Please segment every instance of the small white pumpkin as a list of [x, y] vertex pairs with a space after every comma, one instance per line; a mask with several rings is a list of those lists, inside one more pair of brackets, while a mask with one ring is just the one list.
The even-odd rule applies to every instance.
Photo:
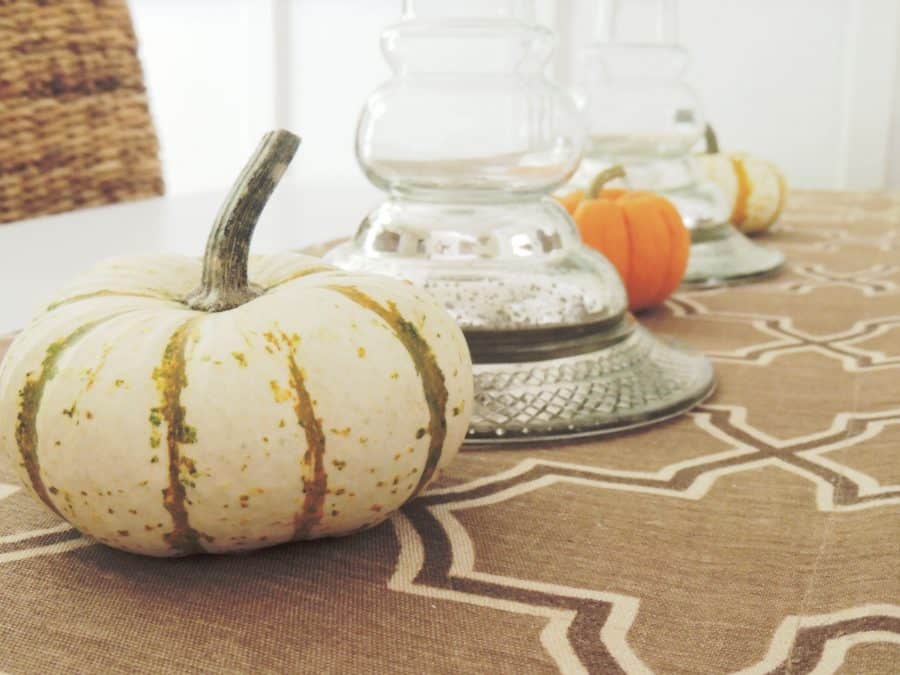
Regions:
[[204, 260], [160, 255], [106, 262], [76, 282], [16, 338], [0, 368], [0, 444], [10, 456], [24, 484], [42, 502], [82, 532], [118, 549], [158, 556], [242, 551], [294, 540], [346, 534], [375, 525], [424, 488], [458, 451], [466, 432], [473, 401], [471, 363], [462, 331], [434, 300], [407, 283], [385, 277], [341, 272], [314, 258], [288, 253], [248, 260], [249, 241], [258, 215], [297, 147], [298, 137], [283, 131], [267, 135], [226, 202], [211, 235]]
[[730, 222], [745, 234], [757, 234], [768, 230], [778, 219], [786, 201], [788, 192], [787, 181], [778, 167], [771, 162], [743, 153], [720, 153], [713, 128], [707, 125], [706, 137], [707, 153], [698, 156], [698, 162], [703, 176], [720, 187], [732, 206]]

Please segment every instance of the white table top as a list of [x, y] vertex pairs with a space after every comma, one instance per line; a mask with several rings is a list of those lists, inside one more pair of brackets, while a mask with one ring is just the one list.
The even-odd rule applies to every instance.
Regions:
[[[0, 334], [24, 327], [36, 310], [48, 302], [64, 283], [106, 257], [163, 252], [201, 256], [210, 227], [225, 193], [224, 189], [220, 192], [156, 198], [83, 210], [0, 225]], [[261, 217], [252, 244], [254, 253], [290, 249], [351, 234], [368, 211], [384, 198], [374, 189], [349, 191], [332, 187], [314, 189], [286, 184], [276, 190]]]

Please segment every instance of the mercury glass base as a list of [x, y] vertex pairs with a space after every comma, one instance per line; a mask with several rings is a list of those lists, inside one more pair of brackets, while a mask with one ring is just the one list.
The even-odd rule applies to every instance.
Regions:
[[699, 228], [691, 231], [692, 243], [686, 273], [682, 283], [687, 286], [702, 287], [741, 283], [763, 278], [778, 273], [785, 263], [785, 257], [780, 251], [756, 244], [730, 225], [726, 224], [710, 228]]
[[611, 433], [655, 423], [685, 412], [709, 396], [715, 388], [715, 375], [710, 362], [700, 354], [659, 340], [633, 322], [625, 338], [591, 351], [555, 359], [507, 363], [475, 363], [475, 408], [467, 441], [471, 444], [506, 444], [552, 439], [562, 440]]
[[666, 344], [639, 326], [627, 312], [625, 294], [615, 270], [605, 258], [580, 244], [571, 221], [555, 200], [537, 199], [499, 205], [417, 203], [391, 199], [369, 214], [353, 239], [320, 251], [327, 260], [343, 268], [401, 277], [429, 291], [457, 321], [466, 337], [475, 366], [475, 407], [467, 443], [478, 444], [572, 438], [613, 432], [666, 419], [691, 408], [711, 392], [715, 383], [712, 366], [704, 356]]

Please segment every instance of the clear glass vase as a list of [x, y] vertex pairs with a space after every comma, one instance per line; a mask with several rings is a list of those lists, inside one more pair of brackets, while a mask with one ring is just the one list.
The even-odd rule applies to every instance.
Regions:
[[703, 398], [713, 386], [712, 368], [702, 356], [675, 349], [656, 340], [629, 318], [624, 290], [615, 269], [603, 256], [581, 245], [577, 230], [565, 210], [548, 195], [569, 180], [579, 164], [586, 137], [574, 99], [543, 75], [554, 42], [551, 32], [535, 23], [533, 2], [525, 0], [481, 0], [475, 1], [405, 0], [402, 20], [382, 33], [382, 47], [395, 75], [367, 99], [357, 130], [357, 159], [370, 180], [387, 193], [387, 200], [363, 220], [354, 238], [326, 255], [337, 266], [404, 277], [433, 294], [464, 329], [475, 363], [476, 405], [469, 437], [479, 443], [590, 434], [644, 423], [682, 411]]
[[677, 0], [598, 0], [596, 40], [584, 50], [579, 68], [579, 96], [589, 136], [583, 160], [569, 187], [586, 188], [597, 174], [615, 164], [625, 167], [624, 187], [661, 193], [675, 204], [692, 235], [692, 248], [684, 283], [712, 285], [750, 280], [776, 272], [785, 262], [782, 253], [751, 242], [728, 223], [731, 207], [722, 191], [699, 172], [693, 149], [704, 135], [705, 122], [698, 95], [682, 80], [689, 64], [688, 53], [676, 43]]

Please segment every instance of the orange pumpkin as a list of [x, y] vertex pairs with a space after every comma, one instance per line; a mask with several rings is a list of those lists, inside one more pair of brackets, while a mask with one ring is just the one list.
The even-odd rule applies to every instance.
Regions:
[[624, 170], [617, 166], [599, 174], [587, 191], [575, 191], [558, 199], [575, 220], [584, 243], [599, 251], [615, 266], [623, 281], [629, 300], [629, 309], [635, 311], [662, 303], [677, 287], [685, 274], [690, 246], [690, 236], [676, 208], [665, 198], [654, 193], [619, 189], [603, 189], [603, 185], [614, 178], [624, 177]]

